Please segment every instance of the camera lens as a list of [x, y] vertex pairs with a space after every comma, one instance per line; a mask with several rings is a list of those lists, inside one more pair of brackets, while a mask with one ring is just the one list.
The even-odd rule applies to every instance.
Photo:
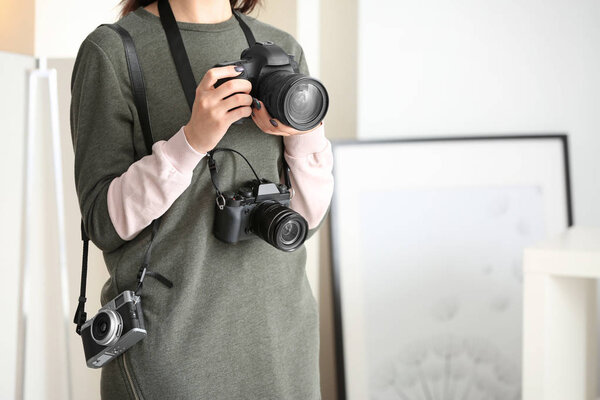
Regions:
[[323, 97], [317, 86], [310, 82], [299, 81], [290, 88], [286, 97], [285, 107], [290, 120], [299, 125], [309, 125], [314, 123], [318, 118], [323, 108]]
[[307, 221], [299, 214], [293, 210], [277, 202], [269, 201], [262, 202], [254, 209], [252, 217], [252, 224], [253, 230], [257, 235], [270, 244], [279, 249], [285, 251], [293, 251], [303, 244], [306, 238], [308, 229]]
[[102, 310], [94, 318], [91, 329], [92, 338], [100, 345], [107, 346], [114, 344], [119, 339], [122, 327], [122, 320], [121, 315], [112, 310]]
[[298, 238], [300, 236], [301, 230], [300, 224], [295, 220], [290, 220], [284, 224], [281, 230], [281, 235], [282, 243], [287, 244], [285, 245], [293, 244]]
[[302, 74], [285, 71], [275, 71], [263, 77], [258, 84], [258, 95], [271, 115], [285, 124], [302, 131], [310, 130], [319, 124], [324, 118], [328, 108], [328, 95], [324, 86], [317, 80]]

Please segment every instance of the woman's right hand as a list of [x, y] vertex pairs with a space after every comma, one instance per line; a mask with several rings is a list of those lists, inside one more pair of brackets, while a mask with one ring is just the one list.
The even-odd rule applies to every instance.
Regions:
[[236, 71], [236, 66], [226, 66], [209, 69], [206, 73], [197, 87], [190, 121], [184, 127], [184, 134], [189, 144], [198, 152], [206, 153], [214, 148], [225, 134], [232, 123], [244, 117], [250, 116], [252, 111], [251, 106], [253, 99], [249, 94], [251, 90], [251, 83], [245, 79], [232, 79], [222, 84], [217, 88], [213, 88], [218, 79], [238, 76], [242, 71]]

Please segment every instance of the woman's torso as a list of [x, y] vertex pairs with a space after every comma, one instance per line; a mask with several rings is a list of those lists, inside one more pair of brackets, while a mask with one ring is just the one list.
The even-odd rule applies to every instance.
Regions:
[[[190, 185], [162, 217], [160, 229], [154, 244], [150, 269], [168, 277], [175, 285], [170, 290], [151, 278], [145, 280], [141, 301], [148, 336], [125, 353], [125, 366], [122, 356], [103, 367], [101, 387], [104, 399], [122, 398], [131, 380], [140, 396], [147, 399], [267, 399], [318, 399], [318, 324], [317, 307], [305, 274], [306, 251], [304, 246], [291, 253], [280, 251], [257, 237], [234, 245], [221, 242], [212, 235], [215, 194], [204, 158], [196, 168]], [[189, 120], [190, 113], [159, 18], [144, 9], [140, 8], [117, 22], [132, 34], [143, 71], [154, 140], [167, 140]], [[247, 44], [238, 23], [233, 18], [225, 22], [211, 25], [179, 23], [181, 33], [197, 83], [215, 63], [239, 59]], [[283, 149], [281, 137], [265, 134], [249, 120], [239, 125], [232, 125], [218, 146], [236, 149], [248, 158], [261, 177], [279, 182]], [[111, 277], [102, 288], [102, 305], [124, 290], [134, 289], [141, 260], [150, 239], [150, 228], [146, 228], [136, 238], [104, 256]], [[112, 61], [126, 96], [133, 110], [126, 63], [120, 38], [109, 27], [99, 27], [91, 35]], [[217, 155], [220, 189], [236, 189], [253, 175], [240, 156], [222, 152]], [[271, 40], [298, 57], [300, 48], [290, 35], [249, 18], [249, 24], [257, 40]], [[147, 153], [137, 116], [134, 120], [133, 145], [138, 156]]]

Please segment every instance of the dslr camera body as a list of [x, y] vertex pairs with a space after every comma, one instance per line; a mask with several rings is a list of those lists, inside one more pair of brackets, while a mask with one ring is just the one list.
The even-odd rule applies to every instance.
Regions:
[[263, 178], [259, 181], [255, 180], [248, 181], [236, 191], [225, 191], [217, 200], [217, 204], [213, 230], [214, 235], [219, 239], [228, 243], [235, 243], [258, 236], [273, 246], [284, 251], [294, 251], [304, 243], [308, 232], [308, 224], [304, 217], [289, 208], [291, 196], [287, 186], [271, 182]]
[[144, 323], [140, 296], [129, 290], [123, 292], [115, 298], [102, 307], [94, 317], [82, 324], [81, 333], [87, 365], [92, 368], [100, 368], [144, 338], [147, 334]]
[[215, 67], [234, 65], [244, 67], [243, 72], [238, 76], [219, 79], [213, 87], [217, 87], [231, 79], [248, 79], [252, 85], [251, 95], [262, 101], [270, 115], [285, 124], [297, 130], [307, 131], [319, 125], [326, 115], [329, 103], [328, 94], [323, 84], [318, 80], [300, 73], [298, 65], [293, 56], [288, 54], [280, 47], [269, 41], [256, 43], [242, 52], [240, 60], [217, 64]]

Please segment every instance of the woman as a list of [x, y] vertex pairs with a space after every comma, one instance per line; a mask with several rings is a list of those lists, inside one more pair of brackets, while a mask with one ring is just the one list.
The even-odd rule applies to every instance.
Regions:
[[[104, 25], [87, 35], [78, 52], [72, 77], [71, 129], [75, 155], [76, 187], [86, 232], [102, 251], [111, 278], [103, 286], [101, 301], [103, 305], [125, 290], [135, 290], [138, 269], [151, 236], [150, 221], [162, 216], [160, 228], [154, 241], [150, 269], [170, 279], [174, 285], [170, 290], [156, 280], [146, 279], [142, 295], [142, 307], [148, 336], [101, 369], [102, 399], [320, 399], [318, 361], [318, 310], [305, 273], [306, 253], [304, 244], [294, 252], [284, 252], [257, 238], [233, 244], [222, 243], [212, 235], [215, 195], [204, 154], [216, 146], [233, 148], [247, 157], [262, 178], [281, 183], [283, 156], [290, 166], [292, 184], [296, 192], [289, 206], [307, 219], [310, 237], [320, 226], [328, 210], [333, 189], [331, 143], [325, 138], [323, 124], [309, 132], [297, 131], [272, 118], [259, 100], [250, 97], [250, 82], [239, 79], [215, 89], [212, 85], [220, 78], [239, 75], [233, 67], [212, 68], [216, 63], [238, 59], [247, 42], [230, 8], [249, 13], [258, 0], [170, 0], [198, 85], [192, 113], [187, 105], [155, 3], [125, 0], [121, 19], [117, 22], [133, 36], [143, 72], [154, 141], [152, 155], [146, 155], [144, 141], [133, 99], [121, 37]], [[243, 14], [257, 41], [272, 41], [297, 58], [301, 73], [309, 74], [302, 49], [291, 35]], [[219, 186], [226, 190], [234, 190], [253, 177], [245, 162], [236, 154], [223, 152], [219, 154]], [[246, 115], [252, 117], [239, 124], [231, 124]]]

